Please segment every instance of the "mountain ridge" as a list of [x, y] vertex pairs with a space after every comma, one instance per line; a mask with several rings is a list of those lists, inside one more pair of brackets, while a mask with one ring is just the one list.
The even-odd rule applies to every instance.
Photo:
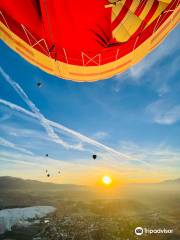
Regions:
[[[0, 188], [1, 190], [5, 189], [12, 190], [20, 190], [24, 189], [33, 190], [76, 190], [76, 191], [80, 190], [85, 190], [89, 189], [89, 187], [84, 185], [70, 184], [53, 183], [40, 181], [36, 180], [25, 179], [16, 177], [8, 176], [0, 176]], [[129, 184], [130, 186], [132, 185], [141, 186], [146, 185], [150, 186], [150, 185], [154, 186], [158, 186], [171, 185], [180, 184], [180, 178], [176, 178], [178, 179], [168, 179], [160, 182], [154, 183], [139, 183]]]
[[69, 184], [61, 184], [45, 182], [40, 181], [20, 178], [9, 176], [0, 176], [0, 188], [1, 190], [9, 188], [7, 189], [10, 190], [21, 190], [25, 188], [31, 190], [39, 190], [37, 189], [44, 190], [85, 190], [87, 187], [83, 185]]

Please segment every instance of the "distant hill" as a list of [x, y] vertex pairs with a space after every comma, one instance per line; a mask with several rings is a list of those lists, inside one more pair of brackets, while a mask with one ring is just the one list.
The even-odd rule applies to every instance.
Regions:
[[61, 191], [83, 191], [88, 189], [85, 186], [69, 184], [58, 184], [43, 182], [38, 181], [34, 180], [26, 180], [24, 179], [7, 176], [2, 176], [4, 177], [0, 177], [0, 187], [1, 191], [6, 190], [12, 190], [17, 191], [15, 190], [37, 191]]
[[[87, 187], [82, 185], [66, 184], [57, 184], [32, 180], [26, 180], [24, 179], [7, 176], [2, 176], [4, 177], [0, 177], [0, 187], [1, 191], [13, 190], [15, 191], [19, 190], [24, 191], [86, 191], [91, 189]], [[129, 187], [131, 186], [139, 188], [140, 187], [146, 187], [148, 186], [153, 188], [160, 187], [173, 186], [175, 187], [180, 186], [180, 178], [178, 179], [170, 180], [166, 180], [159, 183], [147, 184], [143, 183], [139, 184], [130, 184]]]
[[166, 185], [164, 184], [170, 185], [174, 185], [179, 184], [180, 186], [180, 178], [176, 179], [173, 179], [162, 181], [160, 184]]
[[179, 185], [180, 183], [180, 178], [176, 178], [178, 179], [168, 179], [160, 182], [148, 183], [132, 183], [128, 185], [131, 186], [138, 186], [136, 187], [145, 186], [143, 187], [151, 186], [153, 187], [158, 186], [173, 185]]

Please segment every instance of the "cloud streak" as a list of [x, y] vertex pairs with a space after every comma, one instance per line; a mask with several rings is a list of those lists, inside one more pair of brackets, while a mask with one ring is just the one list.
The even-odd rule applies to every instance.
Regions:
[[44, 116], [31, 100], [29, 98], [22, 88], [20, 87], [21, 86], [14, 81], [13, 81], [9, 75], [5, 73], [5, 72], [0, 66], [0, 72], [6, 82], [10, 84], [11, 86], [22, 99], [32, 111], [36, 116], [36, 117], [40, 122], [46, 131], [49, 137], [55, 142], [62, 145], [64, 147], [68, 149], [70, 148], [75, 149], [82, 150], [82, 145], [79, 149], [79, 145], [71, 145], [62, 140], [55, 132], [54, 130], [49, 124], [47, 120]]
[[180, 153], [179, 149], [174, 149], [168, 146], [165, 142], [161, 143], [160, 144], [153, 147], [145, 147], [137, 144], [133, 142], [126, 141], [122, 141], [120, 144], [120, 149], [124, 151], [125, 152], [129, 152], [135, 159], [137, 158], [147, 162], [151, 162], [153, 167], [157, 166], [155, 167], [159, 166], [158, 169], [163, 168], [170, 168], [174, 166], [179, 166], [180, 154]]
[[160, 124], [166, 125], [170, 125], [175, 123], [179, 121], [180, 121], [180, 104], [174, 105], [167, 101], [163, 100], [159, 100], [157, 101], [156, 101], [147, 106], [146, 111], [147, 113], [151, 115], [153, 122]]
[[93, 135], [93, 139], [94, 138], [97, 140], [101, 140], [106, 138], [106, 136], [107, 138], [109, 134], [106, 132], [103, 131], [99, 131], [97, 132]]
[[33, 155], [33, 153], [32, 152], [20, 147], [19, 147], [15, 144], [1, 137], [0, 138], [0, 145], [5, 147], [12, 148], [13, 149], [29, 155]]
[[[129, 156], [118, 151], [103, 144], [99, 143], [99, 142], [84, 135], [78, 132], [66, 127], [61, 124], [54, 122], [50, 120], [46, 119], [46, 121], [51, 127], [55, 128], [64, 132], [68, 135], [75, 138], [80, 141], [91, 145], [101, 149], [110, 153], [116, 156], [116, 157], [120, 157], [122, 159], [132, 160], [133, 159]], [[37, 115], [15, 104], [5, 100], [1, 99], [0, 100], [0, 104], [2, 104], [14, 110], [31, 117], [37, 119], [38, 119]]]
[[132, 77], [137, 78], [141, 77], [143, 75], [151, 69], [157, 62], [162, 60], [169, 55], [178, 50], [179, 46], [179, 35], [180, 31], [177, 29], [176, 29], [166, 38], [162, 44], [149, 55], [142, 60], [142, 61], [131, 68], [129, 72]]
[[[141, 85], [145, 83], [152, 89], [157, 92], [160, 97], [170, 92], [172, 87], [169, 83], [173, 77], [173, 75], [179, 71], [180, 57], [176, 55], [176, 57], [169, 61], [168, 59], [174, 55], [180, 50], [179, 39], [180, 32], [180, 28], [176, 28], [175, 30], [171, 32], [169, 36], [152, 52], [148, 55], [141, 61], [132, 67], [127, 71], [114, 77], [114, 84], [113, 88], [114, 92], [118, 92], [122, 89], [124, 85], [128, 84], [135, 85]], [[163, 78], [161, 77], [163, 73]]]

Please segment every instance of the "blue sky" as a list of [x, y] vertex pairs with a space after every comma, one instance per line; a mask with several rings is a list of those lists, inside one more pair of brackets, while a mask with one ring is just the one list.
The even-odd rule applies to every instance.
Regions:
[[[92, 182], [97, 180], [99, 176], [107, 172], [117, 178], [125, 179], [125, 181], [153, 181], [179, 177], [180, 169], [180, 61], [180, 47], [179, 43], [180, 33], [180, 28], [176, 28], [158, 48], [141, 62], [124, 73], [107, 80], [90, 83], [77, 83], [56, 78], [29, 64], [7, 47], [4, 43], [0, 42], [0, 175], [9, 175], [42, 180], [46, 180], [44, 172], [46, 168], [50, 169], [54, 182], [70, 182], [79, 183], [83, 182], [86, 175], [91, 175]], [[92, 153], [98, 153], [98, 159], [94, 162], [91, 158]], [[63, 174], [61, 178], [56, 174], [59, 168], [63, 170]], [[36, 86], [39, 81], [43, 83], [41, 89]], [[17, 85], [13, 88], [12, 86], [16, 81]], [[49, 157], [44, 157], [47, 152]]]

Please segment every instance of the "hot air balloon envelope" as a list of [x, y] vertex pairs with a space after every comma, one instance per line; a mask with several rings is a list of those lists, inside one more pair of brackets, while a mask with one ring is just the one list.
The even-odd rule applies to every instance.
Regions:
[[111, 0], [80, 0], [76, 1], [72, 0], [0, 0], [0, 38], [11, 48], [32, 64], [53, 75], [66, 79], [77, 81], [93, 81], [110, 77], [127, 69], [138, 62], [160, 44], [166, 36], [176, 25], [179, 19], [179, 0], [123, 0], [119, 1]]

